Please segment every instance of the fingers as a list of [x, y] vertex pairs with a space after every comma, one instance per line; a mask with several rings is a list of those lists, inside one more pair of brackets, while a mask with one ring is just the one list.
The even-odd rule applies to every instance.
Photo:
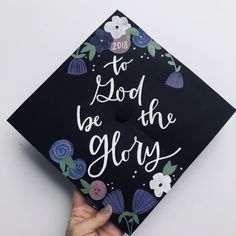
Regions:
[[80, 192], [76, 189], [74, 189], [73, 193], [72, 208], [72, 209], [75, 208], [79, 207], [84, 204], [86, 203], [85, 199]]
[[97, 212], [98, 211], [88, 205], [86, 204], [80, 206], [76, 208], [74, 208], [73, 207], [72, 212], [71, 216], [74, 217], [80, 217], [82, 219], [86, 219], [90, 218], [96, 214]]
[[112, 207], [108, 204], [101, 210], [92, 217], [88, 219], [87, 219], [80, 223], [80, 230], [82, 235], [94, 232], [99, 228], [103, 226], [103, 225], [107, 223], [112, 213]]
[[107, 222], [102, 228], [103, 230], [111, 236], [122, 236], [124, 233], [116, 227], [113, 223], [109, 222]]
[[99, 236], [110, 236], [112, 235], [107, 233], [107, 232], [100, 228], [100, 229], [97, 230]]

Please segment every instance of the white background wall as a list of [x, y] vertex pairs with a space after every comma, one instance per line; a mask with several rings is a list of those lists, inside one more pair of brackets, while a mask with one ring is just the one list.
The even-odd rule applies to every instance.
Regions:
[[[0, 235], [9, 236], [64, 236], [65, 231], [70, 211], [72, 187], [71, 183], [65, 179], [20, 135], [5, 121], [25, 99], [46, 80], [57, 67], [109, 16], [118, 8], [144, 29], [165, 48], [191, 69], [234, 106], [236, 106], [236, 9], [235, 0], [184, 0], [172, 1], [148, 0], [144, 1], [110, 0], [89, 1], [75, 0], [0, 0], [0, 109], [0, 148], [1, 152], [0, 163]], [[223, 129], [185, 173], [172, 190], [144, 222], [134, 234], [134, 236], [152, 235], [179, 236], [236, 236], [235, 222], [236, 218], [236, 157], [235, 153], [236, 135], [236, 120], [234, 116]]]

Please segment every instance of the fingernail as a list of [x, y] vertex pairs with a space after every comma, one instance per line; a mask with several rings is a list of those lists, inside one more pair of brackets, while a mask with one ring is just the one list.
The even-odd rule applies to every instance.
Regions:
[[100, 210], [103, 214], [107, 214], [110, 213], [111, 209], [112, 211], [112, 206], [110, 204], [106, 204], [108, 205], [104, 205], [106, 206]]

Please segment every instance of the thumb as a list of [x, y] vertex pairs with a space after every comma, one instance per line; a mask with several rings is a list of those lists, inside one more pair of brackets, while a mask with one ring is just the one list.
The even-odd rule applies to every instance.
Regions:
[[110, 204], [108, 204], [97, 213], [92, 217], [80, 223], [80, 230], [83, 235], [86, 234], [96, 231], [96, 230], [104, 225], [108, 221], [111, 216], [112, 212], [112, 208]]

